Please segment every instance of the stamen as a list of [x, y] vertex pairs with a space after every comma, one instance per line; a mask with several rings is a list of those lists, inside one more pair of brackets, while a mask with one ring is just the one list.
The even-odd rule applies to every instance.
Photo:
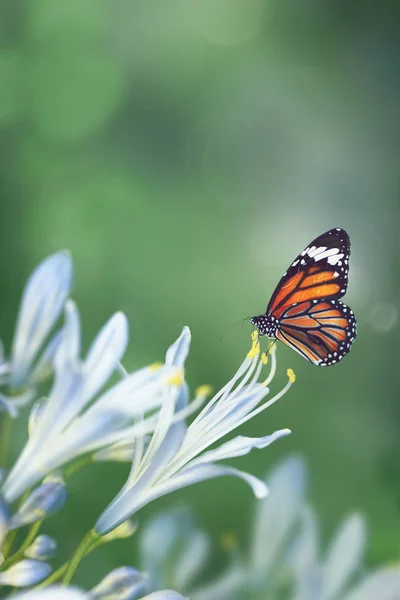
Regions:
[[155, 362], [151, 364], [150, 364], [148, 368], [152, 371], [156, 371], [163, 367], [163, 363], [159, 362]]
[[263, 352], [261, 356], [262, 363], [265, 365], [268, 364], [268, 357], [267, 353]]
[[260, 345], [257, 339], [255, 340], [254, 340], [250, 351], [248, 352], [247, 357], [251, 359], [252, 359], [258, 355], [260, 351]]
[[212, 386], [208, 385], [209, 384], [205, 384], [200, 386], [195, 390], [195, 395], [197, 396], [201, 395], [201, 396], [205, 395], [204, 396], [212, 395], [210, 394], [214, 391], [213, 390]]
[[176, 373], [172, 375], [167, 378], [167, 383], [173, 386], [182, 386], [184, 382], [183, 372], [182, 369], [177, 369]]
[[262, 382], [263, 387], [268, 387], [269, 384], [273, 379], [275, 375], [276, 369], [276, 350], [273, 346], [273, 348], [271, 348], [269, 352], [271, 355], [271, 363], [270, 372], [268, 376], [264, 382]]
[[258, 331], [256, 330], [254, 330], [251, 335], [251, 338], [253, 342], [257, 341], [258, 339]]
[[287, 375], [288, 375], [290, 381], [293, 383], [296, 381], [296, 377], [294, 372], [290, 367], [287, 371]]

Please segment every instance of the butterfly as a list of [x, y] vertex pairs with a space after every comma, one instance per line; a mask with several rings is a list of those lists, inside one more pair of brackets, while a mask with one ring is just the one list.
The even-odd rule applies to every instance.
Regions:
[[250, 322], [258, 328], [260, 334], [280, 340], [315, 365], [328, 366], [337, 363], [349, 352], [356, 335], [356, 319], [353, 311], [339, 300], [346, 292], [348, 281], [350, 246], [349, 236], [343, 229], [334, 228], [321, 235], [311, 242], [292, 263], [280, 281], [271, 298], [265, 313], [251, 318]]

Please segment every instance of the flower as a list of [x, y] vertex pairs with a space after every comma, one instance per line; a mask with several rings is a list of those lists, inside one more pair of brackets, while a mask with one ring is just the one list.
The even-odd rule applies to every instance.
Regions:
[[44, 579], [51, 573], [51, 569], [50, 565], [44, 562], [36, 560], [25, 559], [17, 563], [0, 573], [0, 585], [4, 585], [16, 587], [26, 587], [37, 584]]
[[70, 290], [72, 277], [72, 268], [70, 256], [67, 252], [58, 252], [44, 260], [33, 272], [28, 280], [23, 294], [12, 346], [11, 359], [7, 361], [1, 346], [0, 359], [0, 385], [7, 385], [13, 392], [12, 398], [1, 393], [0, 402], [0, 409], [7, 410], [14, 418], [18, 413], [18, 408], [30, 401], [33, 397], [37, 384], [51, 372], [52, 361], [59, 345], [61, 340], [60, 332], [56, 333], [50, 340], [38, 359], [38, 355], [61, 313]]
[[24, 553], [27, 558], [38, 560], [47, 560], [51, 558], [56, 554], [57, 548], [57, 543], [54, 539], [47, 535], [38, 535], [33, 542], [25, 551]]
[[148, 579], [146, 575], [131, 567], [121, 567], [111, 571], [97, 586], [93, 588], [88, 596], [93, 600], [109, 599], [128, 600], [137, 596], [145, 590], [148, 584]]
[[[43, 478], [45, 474], [65, 464], [78, 456], [134, 436], [135, 432], [147, 427], [151, 430], [156, 420], [155, 415], [143, 420], [143, 415], [158, 408], [161, 403], [168, 376], [176, 369], [170, 365], [151, 365], [126, 376], [118, 383], [100, 396], [87, 409], [87, 406], [103, 387], [117, 367], [126, 347], [128, 336], [128, 325], [123, 313], [116, 313], [103, 327], [94, 341], [84, 361], [79, 359], [80, 343], [80, 327], [78, 310], [72, 301], [68, 301], [66, 307], [66, 321], [62, 333], [62, 341], [55, 357], [55, 379], [48, 399], [35, 404], [32, 409], [29, 424], [30, 437], [18, 460], [5, 481], [2, 492], [6, 501], [11, 502]], [[134, 426], [136, 420], [141, 422]]]
[[34, 590], [20, 593], [13, 597], [13, 600], [83, 600], [87, 599], [86, 594], [74, 587], [68, 587], [68, 588], [56, 586], [54, 586], [41, 590]]
[[157, 589], [166, 585], [170, 585], [184, 593], [189, 593], [193, 588], [194, 583], [204, 568], [210, 553], [211, 542], [207, 535], [196, 527], [194, 520], [188, 508], [183, 507], [157, 516], [143, 527], [140, 537], [140, 547], [141, 565], [144, 571], [148, 573], [152, 589]]
[[266, 480], [270, 493], [268, 499], [257, 504], [250, 555], [246, 557], [237, 556], [228, 569], [208, 584], [188, 591], [191, 600], [244, 600], [251, 600], [268, 597], [279, 598], [283, 596], [289, 600], [377, 600], [397, 600], [400, 596], [400, 566], [393, 568], [384, 567], [371, 574], [365, 574], [362, 568], [362, 560], [366, 543], [366, 529], [363, 517], [357, 513], [350, 515], [340, 526], [332, 541], [324, 558], [320, 560], [318, 522], [306, 499], [306, 470], [304, 461], [298, 456], [287, 458], [276, 466]]
[[[268, 360], [264, 353], [260, 358], [260, 345], [254, 334], [252, 348], [233, 377], [208, 403], [187, 428], [182, 419], [176, 420], [176, 412], [181, 413], [184, 407], [188, 405], [188, 388], [182, 376], [170, 379], [170, 389], [165, 397], [151, 441], [144, 452], [143, 442], [138, 437], [131, 470], [128, 480], [121, 490], [99, 518], [95, 526], [96, 534], [103, 535], [116, 527], [149, 502], [168, 493], [200, 481], [225, 475], [233, 475], [241, 478], [251, 486], [257, 498], [267, 496], [267, 487], [264, 482], [249, 474], [231, 467], [216, 465], [218, 461], [248, 454], [252, 448], [264, 448], [277, 439], [291, 432], [287, 429], [279, 430], [268, 436], [257, 438], [238, 436], [215, 449], [203, 452], [211, 445], [265, 409], [285, 394], [294, 382], [294, 373], [288, 370], [289, 381], [277, 395], [260, 404], [269, 391], [268, 386], [275, 373], [276, 366], [275, 351], [272, 355], [272, 364], [269, 376], [262, 384], [258, 382], [263, 366]], [[190, 345], [190, 333], [187, 327], [182, 333], [176, 365], [183, 367]]]
[[74, 587], [68, 587], [53, 586], [40, 590], [33, 590], [15, 595], [13, 600], [103, 600], [133, 600], [189, 600], [178, 593], [171, 590], [164, 590], [155, 592], [145, 596], [137, 595], [134, 590], [130, 596], [115, 594], [111, 596], [107, 595], [107, 591], [102, 595], [98, 595], [98, 592], [95, 592], [96, 588], [90, 592], [85, 592]]
[[25, 500], [23, 501], [16, 514], [11, 517], [9, 524], [9, 529], [16, 529], [43, 519], [54, 514], [59, 511], [64, 507], [66, 500], [66, 487], [64, 481], [59, 473], [55, 473], [44, 479], [43, 483], [31, 492]]

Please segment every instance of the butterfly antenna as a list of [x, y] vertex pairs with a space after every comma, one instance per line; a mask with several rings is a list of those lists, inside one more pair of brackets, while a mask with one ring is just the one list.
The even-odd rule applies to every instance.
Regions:
[[239, 325], [243, 325], [247, 320], [251, 318], [250, 316], [248, 317], [246, 317], [230, 327], [221, 337], [219, 341], [221, 342], [226, 336], [229, 333], [236, 327]]

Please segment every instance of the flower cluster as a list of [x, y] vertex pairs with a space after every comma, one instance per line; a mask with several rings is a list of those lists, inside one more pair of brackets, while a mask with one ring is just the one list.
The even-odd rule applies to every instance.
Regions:
[[141, 565], [151, 573], [151, 580], [159, 586], [171, 585], [194, 600], [258, 600], [268, 598], [277, 600], [397, 600], [400, 596], [400, 563], [370, 571], [364, 570], [363, 561], [367, 539], [365, 518], [358, 512], [351, 513], [339, 526], [326, 551], [322, 553], [317, 515], [307, 501], [307, 473], [304, 460], [296, 455], [279, 463], [265, 479], [269, 492], [268, 498], [257, 504], [253, 522], [253, 532], [249, 552], [245, 555], [239, 551], [236, 536], [232, 533], [225, 534], [220, 544], [228, 556], [230, 566], [215, 579], [204, 585], [204, 575], [209, 561], [211, 542], [207, 535], [197, 527], [189, 509], [181, 508], [158, 516], [143, 527], [140, 538]]
[[[0, 588], [36, 587], [16, 598], [94, 599], [117, 598], [124, 599], [145, 597], [151, 600], [176, 600], [183, 597], [169, 590], [158, 591], [151, 579], [151, 568], [145, 573], [128, 566], [113, 571], [88, 593], [66, 587], [70, 583], [81, 560], [101, 545], [132, 534], [135, 529], [129, 519], [150, 502], [173, 491], [205, 480], [228, 475], [240, 478], [249, 484], [257, 498], [265, 498], [269, 492], [265, 482], [248, 473], [219, 463], [265, 447], [290, 433], [287, 428], [258, 438], [237, 435], [219, 445], [219, 441], [282, 397], [294, 383], [296, 377], [289, 368], [287, 385], [274, 396], [269, 397], [269, 386], [276, 372], [276, 357], [274, 349], [269, 357], [261, 352], [257, 337], [254, 333], [251, 349], [230, 381], [207, 401], [211, 394], [210, 386], [202, 386], [191, 396], [184, 369], [191, 342], [190, 330], [186, 327], [167, 351], [164, 362], [151, 364], [131, 373], [126, 372], [121, 363], [129, 341], [128, 322], [122, 313], [115, 313], [100, 330], [85, 356], [81, 357], [81, 326], [77, 305], [69, 298], [72, 278], [71, 262], [68, 253], [58, 253], [45, 260], [31, 275], [24, 292], [10, 355], [2, 353], [0, 359], [0, 406], [3, 428], [0, 437], [0, 511]], [[49, 562], [57, 551], [56, 541], [40, 531], [46, 518], [60, 511], [66, 502], [68, 475], [91, 461], [130, 461], [130, 473], [123, 488], [104, 510], [69, 561], [54, 570]], [[13, 421], [28, 403], [30, 408], [28, 439], [15, 463], [7, 469], [8, 434]], [[110, 385], [110, 378], [117, 373], [121, 378], [116, 384]], [[45, 398], [38, 395], [45, 385], [48, 389]], [[269, 374], [262, 377], [266, 364], [270, 363]], [[60, 582], [64, 584], [63, 588], [54, 587]]]

